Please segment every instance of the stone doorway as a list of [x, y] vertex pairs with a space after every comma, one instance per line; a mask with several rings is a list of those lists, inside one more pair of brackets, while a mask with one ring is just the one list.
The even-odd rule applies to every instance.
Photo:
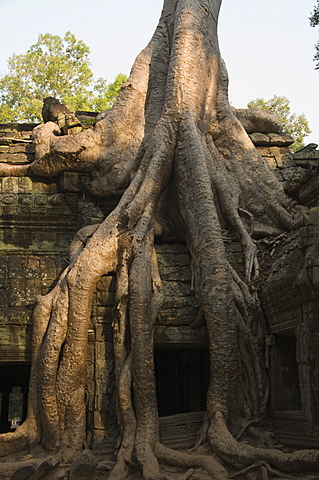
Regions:
[[272, 400], [271, 404], [274, 411], [295, 411], [301, 409], [300, 387], [296, 349], [296, 337], [292, 334], [284, 333], [286, 334], [275, 335], [275, 343], [272, 347], [271, 358], [271, 368]]
[[30, 364], [14, 364], [0, 363], [0, 433], [4, 433], [12, 431], [25, 420], [27, 411], [27, 405], [28, 389], [30, 374]]
[[182, 413], [203, 411], [206, 410], [206, 398], [209, 382], [209, 353], [208, 348], [156, 348], [154, 354], [154, 358], [156, 382], [158, 409], [160, 417]]

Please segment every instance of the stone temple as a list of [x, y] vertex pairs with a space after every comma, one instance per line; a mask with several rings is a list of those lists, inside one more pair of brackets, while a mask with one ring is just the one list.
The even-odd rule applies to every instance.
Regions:
[[[257, 132], [244, 125], [255, 145], [272, 171], [282, 181], [287, 192], [310, 209], [306, 215], [303, 227], [272, 242], [258, 242], [262, 276], [257, 284], [268, 329], [266, 348], [271, 387], [270, 416], [273, 420], [278, 438], [287, 445], [319, 448], [319, 163], [319, 152], [313, 143], [292, 155], [288, 147], [293, 142], [289, 135], [276, 132]], [[49, 291], [68, 262], [68, 247], [76, 231], [83, 226], [98, 223], [114, 208], [118, 199], [100, 200], [87, 193], [86, 184], [88, 179], [85, 174], [65, 173], [52, 179], [7, 177], [0, 179], [0, 396], [1, 400], [0, 433], [11, 431], [24, 420], [26, 413], [31, 354], [32, 313], [36, 296]], [[171, 446], [191, 446], [201, 425], [209, 377], [208, 340], [206, 326], [197, 322], [197, 306], [192, 288], [191, 257], [185, 245], [171, 241], [165, 244], [159, 243], [157, 247], [165, 296], [165, 302], [157, 319], [155, 334], [155, 367], [162, 442]], [[112, 276], [103, 276], [97, 284], [92, 310], [91, 325], [88, 332], [90, 348], [89, 373], [87, 388], [87, 439], [90, 446], [108, 445], [112, 449], [117, 436], [112, 334], [112, 309], [114, 294], [114, 282]], [[0, 129], [0, 162], [29, 163], [33, 158], [31, 134], [34, 124], [1, 124]], [[229, 261], [240, 269], [243, 264], [243, 254], [239, 241], [224, 236]]]

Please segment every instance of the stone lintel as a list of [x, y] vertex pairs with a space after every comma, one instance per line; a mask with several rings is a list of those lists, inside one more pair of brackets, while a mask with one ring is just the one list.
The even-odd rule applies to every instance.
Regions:
[[184, 348], [208, 346], [208, 338], [207, 327], [203, 326], [198, 328], [194, 328], [190, 326], [186, 325], [175, 326], [155, 325], [154, 340], [155, 347], [159, 348], [163, 347], [167, 348], [171, 347], [172, 348], [184, 347]]

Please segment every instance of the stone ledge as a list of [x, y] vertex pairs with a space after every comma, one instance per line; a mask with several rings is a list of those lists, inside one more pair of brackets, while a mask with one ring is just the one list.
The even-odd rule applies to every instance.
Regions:
[[281, 147], [287, 147], [293, 144], [294, 142], [293, 138], [289, 134], [285, 133], [271, 133], [267, 134], [255, 132], [248, 135], [256, 147], [264, 147], [268, 146]]
[[188, 345], [193, 347], [200, 346], [208, 346], [208, 336], [207, 327], [203, 326], [198, 328], [194, 328], [188, 325], [172, 326], [159, 325], [155, 325], [154, 336], [154, 343], [156, 347], [166, 346], [165, 347], [171, 346], [176, 349], [179, 346], [183, 346], [185, 349]]

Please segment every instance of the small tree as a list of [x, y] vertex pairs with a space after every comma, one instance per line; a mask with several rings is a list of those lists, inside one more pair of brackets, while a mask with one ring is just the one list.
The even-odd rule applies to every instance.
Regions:
[[[319, 25], [319, 0], [317, 0], [317, 5], [315, 5], [314, 10], [310, 18], [309, 17], [310, 23], [310, 25], [313, 27]], [[313, 58], [316, 63], [315, 69], [319, 70], [319, 40], [315, 46], [315, 48], [316, 52]]]
[[304, 146], [304, 138], [311, 133], [309, 124], [304, 114], [291, 113], [290, 106], [290, 101], [284, 96], [279, 96], [276, 95], [268, 100], [258, 98], [249, 102], [247, 106], [251, 108], [263, 110], [269, 110], [276, 113], [283, 127], [283, 129], [293, 137], [295, 141], [290, 150], [296, 151]]
[[[0, 122], [25, 121], [41, 121], [42, 100], [46, 97], [51, 96], [57, 98], [67, 105], [71, 111], [96, 109], [102, 111], [110, 107], [127, 77], [122, 74], [118, 75], [114, 83], [108, 85], [105, 79], [101, 78], [94, 83], [89, 58], [90, 48], [81, 40], [77, 40], [72, 32], [67, 32], [63, 38], [48, 33], [39, 35], [37, 43], [31, 46], [25, 54], [17, 55], [13, 54], [8, 61], [9, 73], [0, 80]], [[93, 91], [97, 91], [97, 96], [94, 95]]]
[[112, 107], [120, 93], [120, 91], [123, 85], [127, 80], [127, 76], [125, 74], [119, 73], [116, 77], [113, 83], [107, 84], [107, 82], [104, 78], [99, 78], [95, 84], [94, 89], [97, 94], [92, 101], [92, 107], [94, 111], [99, 111], [101, 112], [108, 109]]

